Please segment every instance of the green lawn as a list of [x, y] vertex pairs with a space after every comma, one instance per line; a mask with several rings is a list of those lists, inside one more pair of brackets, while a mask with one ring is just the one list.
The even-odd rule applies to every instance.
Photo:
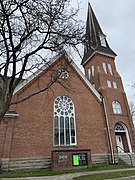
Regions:
[[83, 176], [81, 176], [77, 178], [72, 178], [75, 180], [101, 180], [110, 179], [124, 177], [135, 176], [135, 171], [133, 170], [134, 171], [130, 171], [118, 172], [108, 173], [102, 174], [98, 174]]
[[99, 166], [94, 166], [90, 168], [83, 168], [74, 170], [70, 170], [56, 171], [41, 170], [29, 172], [10, 172], [0, 173], [0, 178], [9, 178], [22, 177], [26, 177], [47, 176], [57, 175], [61, 174], [70, 173], [80, 172], [91, 171], [104, 170], [115, 169], [130, 168], [134, 166], [117, 165], [97, 165]]

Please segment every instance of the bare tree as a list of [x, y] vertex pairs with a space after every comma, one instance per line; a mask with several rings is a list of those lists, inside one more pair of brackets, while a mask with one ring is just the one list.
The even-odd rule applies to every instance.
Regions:
[[132, 102], [131, 101], [129, 105], [130, 109], [132, 118], [134, 121], [135, 113], [135, 106], [133, 101]]
[[[15, 88], [19, 84], [26, 73], [35, 71], [35, 69], [40, 68], [43, 64], [47, 63], [47, 57], [52, 54], [61, 52], [67, 50], [71, 50], [71, 48], [77, 51], [77, 45], [82, 42], [83, 32], [84, 34], [84, 29], [81, 22], [76, 20], [76, 16], [79, 9], [79, 5], [76, 10], [70, 8], [70, 0], [0, 0], [0, 123], [5, 113], [8, 111]], [[56, 82], [57, 78], [50, 82], [49, 86], [44, 88], [44, 92], [52, 83]]]

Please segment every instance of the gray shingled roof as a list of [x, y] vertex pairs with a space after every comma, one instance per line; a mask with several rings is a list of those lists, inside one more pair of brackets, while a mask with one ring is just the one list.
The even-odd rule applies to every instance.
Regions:
[[[100, 26], [96, 17], [90, 4], [89, 2], [88, 8], [88, 12], [86, 26], [86, 33], [85, 44], [84, 57], [81, 64], [83, 65], [88, 58], [89, 57], [96, 51], [101, 52], [102, 54], [104, 53], [115, 57], [116, 55], [116, 53], [110, 48], [105, 36]], [[102, 35], [104, 38], [106, 45], [107, 46], [102, 46], [100, 41], [100, 37], [98, 36]]]

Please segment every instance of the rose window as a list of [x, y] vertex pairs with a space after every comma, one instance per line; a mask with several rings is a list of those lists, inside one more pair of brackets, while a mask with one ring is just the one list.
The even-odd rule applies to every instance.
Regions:
[[72, 116], [74, 115], [73, 108], [73, 104], [71, 100], [71, 99], [66, 96], [62, 96], [58, 97], [55, 101], [55, 115], [59, 115]]

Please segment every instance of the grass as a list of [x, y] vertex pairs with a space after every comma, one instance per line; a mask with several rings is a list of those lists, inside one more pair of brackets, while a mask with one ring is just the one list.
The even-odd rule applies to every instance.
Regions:
[[119, 172], [108, 173], [98, 174], [90, 175], [82, 176], [74, 178], [72, 179], [77, 180], [101, 180], [102, 179], [103, 180], [108, 179], [119, 178], [123, 177], [127, 177], [135, 175], [135, 171], [133, 170], [129, 171]]
[[[0, 173], [0, 178], [9, 178], [24, 177], [31, 177], [44, 176], [48, 176], [57, 175], [69, 173], [84, 172], [91, 171], [106, 170], [115, 169], [130, 168], [134, 166], [117, 165], [98, 165], [96, 166], [95, 166], [88, 168], [75, 169], [69, 170], [56, 171], [46, 170], [40, 170], [29, 172], [6, 172]], [[100, 177], [102, 176], [100, 175], [99, 175]]]

